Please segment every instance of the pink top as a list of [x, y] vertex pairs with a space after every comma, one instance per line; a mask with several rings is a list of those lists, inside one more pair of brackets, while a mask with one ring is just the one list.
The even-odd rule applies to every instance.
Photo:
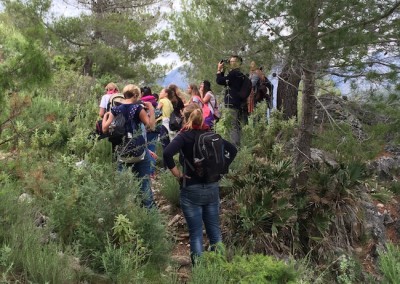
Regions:
[[144, 96], [140, 99], [143, 101], [146, 102], [151, 102], [154, 108], [155, 107], [157, 106], [157, 102], [154, 96], [150, 96], [150, 95], [148, 96]]

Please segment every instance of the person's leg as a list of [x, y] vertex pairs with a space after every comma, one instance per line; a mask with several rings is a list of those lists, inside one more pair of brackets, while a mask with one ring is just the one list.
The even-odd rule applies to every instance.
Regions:
[[153, 195], [151, 188], [150, 174], [151, 172], [151, 163], [150, 154], [148, 150], [146, 148], [146, 153], [144, 158], [141, 162], [135, 163], [132, 167], [132, 171], [136, 172], [138, 175], [139, 179], [141, 179], [141, 184], [142, 202], [145, 207], [149, 209], [153, 207], [154, 204]]
[[205, 226], [206, 232], [210, 242], [211, 249], [213, 250], [216, 244], [222, 241], [221, 235], [219, 215], [220, 211], [219, 187], [218, 183], [211, 183], [206, 185], [204, 189], [204, 193], [208, 194], [208, 203], [202, 206], [203, 209], [202, 214], [202, 218]]
[[153, 132], [147, 132], [147, 143], [148, 149], [153, 152], [156, 152], [156, 146], [158, 138], [158, 134], [160, 133], [156, 132], [152, 131]]
[[[162, 146], [163, 150], [165, 149], [170, 142], [168, 130], [164, 125], [161, 127], [160, 134], [160, 139]], [[164, 170], [165, 169], [167, 169], [165, 162], [163, 161]]]
[[203, 234], [202, 211], [201, 206], [197, 205], [193, 203], [187, 198], [181, 196], [180, 202], [181, 206], [188, 228], [189, 232], [190, 244], [190, 253], [193, 266], [197, 258], [202, 255], [203, 247]]
[[[158, 132], [153, 132], [147, 132], [147, 146], [149, 150], [155, 153], [156, 151], [156, 145], [158, 138]], [[154, 174], [155, 170], [156, 161], [151, 155], [151, 174]]]
[[237, 109], [232, 108], [228, 108], [230, 117], [231, 117], [232, 121], [232, 123], [230, 131], [230, 140], [237, 148], [240, 144], [240, 129], [239, 114], [239, 110]]
[[182, 209], [188, 228], [189, 232], [190, 244], [190, 253], [193, 266], [194, 265], [197, 257], [201, 256], [203, 249], [203, 234], [202, 211], [202, 207], [194, 202], [193, 201], [193, 194], [185, 190], [185, 188], [181, 190], [180, 201], [180, 205]]

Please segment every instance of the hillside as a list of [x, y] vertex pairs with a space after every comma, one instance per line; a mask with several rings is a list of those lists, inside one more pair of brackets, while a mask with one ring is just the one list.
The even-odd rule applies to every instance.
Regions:
[[[161, 170], [161, 161], [157, 161], [157, 177], [153, 180], [158, 209], [150, 212], [141, 207], [137, 181], [129, 172], [117, 173], [111, 159], [110, 144], [105, 140], [88, 140], [96, 114], [96, 91], [89, 97], [74, 95], [91, 92], [93, 81], [76, 77], [61, 89], [45, 89], [32, 98], [15, 94], [10, 99], [14, 123], [6, 122], [2, 127], [1, 176], [1, 238], [0, 270], [7, 281], [47, 281], [59, 283], [60, 279], [68, 279], [66, 283], [78, 283], [84, 281], [91, 283], [138, 283], [181, 283], [185, 281], [216, 283], [228, 277], [225, 271], [231, 271], [234, 278], [257, 277], [279, 277], [269, 268], [276, 267], [283, 278], [300, 283], [375, 283], [385, 279], [389, 263], [400, 254], [398, 248], [391, 245], [398, 243], [400, 158], [397, 103], [398, 96], [367, 98], [363, 101], [344, 100], [340, 97], [327, 95], [317, 98], [310, 179], [306, 187], [295, 192], [291, 187], [291, 179], [297, 174], [291, 163], [298, 124], [293, 120], [284, 121], [276, 110], [267, 123], [265, 119], [265, 105], [260, 105], [244, 130], [243, 145], [229, 173], [221, 183], [221, 218], [225, 253], [216, 258], [207, 253], [204, 264], [192, 270], [188, 258], [188, 236], [185, 221], [179, 208], [178, 185], [169, 173]], [[229, 119], [224, 117], [218, 124], [217, 131], [224, 135]], [[253, 262], [259, 263], [250, 274], [241, 274]], [[76, 109], [77, 102], [88, 108]], [[157, 156], [162, 157], [159, 146]], [[53, 265], [41, 265], [50, 261]]]

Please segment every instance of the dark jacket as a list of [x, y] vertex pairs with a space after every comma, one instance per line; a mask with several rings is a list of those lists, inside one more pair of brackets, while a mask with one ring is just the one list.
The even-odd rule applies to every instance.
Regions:
[[232, 69], [225, 77], [224, 72], [218, 74], [217, 72], [216, 83], [220, 85], [227, 86], [225, 94], [224, 101], [226, 107], [240, 109], [242, 104], [244, 101], [240, 99], [239, 94], [244, 78], [244, 74], [238, 69]]
[[[182, 150], [184, 157], [184, 159], [180, 153], [179, 161], [183, 168], [185, 158], [188, 161], [193, 161], [193, 148], [195, 140], [196, 133], [199, 131], [205, 131], [203, 130], [190, 130], [186, 131], [180, 131], [176, 137], [171, 141], [165, 149], [163, 154], [163, 158], [165, 163], [169, 169], [175, 168], [175, 162], [173, 156], [178, 153]], [[236, 147], [228, 141], [224, 140], [224, 150], [229, 153], [229, 159], [225, 158], [228, 165], [233, 161], [237, 153]], [[205, 182], [200, 178], [196, 177], [196, 175], [190, 167], [185, 167], [187, 176], [191, 177], [191, 178], [186, 179], [186, 185], [200, 184]]]

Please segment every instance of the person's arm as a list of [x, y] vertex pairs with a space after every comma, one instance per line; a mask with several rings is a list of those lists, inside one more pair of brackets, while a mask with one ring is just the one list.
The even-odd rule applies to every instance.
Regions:
[[163, 104], [162, 101], [159, 101], [157, 107], [157, 109], [162, 109]]
[[184, 103], [184, 107], [188, 106], [189, 104], [194, 103], [192, 95], [189, 100], [185, 105]]
[[155, 112], [154, 108], [150, 102], [144, 102], [144, 104], [147, 110], [148, 110], [148, 114], [145, 109], [142, 109], [139, 114], [139, 117], [140, 119], [147, 128], [151, 130], [154, 130], [155, 126]]
[[106, 113], [106, 109], [101, 107], [99, 109], [99, 115], [102, 119], [105, 113]]
[[109, 131], [109, 127], [111, 123], [113, 120], [114, 116], [111, 112], [107, 112], [103, 117], [102, 124], [102, 129], [103, 133], [108, 133]]
[[181, 150], [184, 144], [184, 140], [182, 136], [182, 134], [178, 134], [167, 146], [164, 150], [163, 153], [163, 160], [164, 160], [167, 167], [175, 177], [179, 178], [183, 176], [183, 175], [180, 171], [176, 165], [173, 157]]
[[99, 107], [99, 115], [102, 119], [103, 117], [106, 112], [107, 107], [107, 103], [108, 103], [106, 95], [103, 95], [100, 102]]
[[220, 85], [226, 86], [227, 84], [226, 79], [224, 75], [224, 64], [223, 62], [219, 62], [217, 68], [216, 78], [216, 82], [219, 86]]
[[203, 98], [203, 103], [206, 104], [209, 102], [210, 102], [211, 98], [211, 96], [209, 92], [207, 92]]

